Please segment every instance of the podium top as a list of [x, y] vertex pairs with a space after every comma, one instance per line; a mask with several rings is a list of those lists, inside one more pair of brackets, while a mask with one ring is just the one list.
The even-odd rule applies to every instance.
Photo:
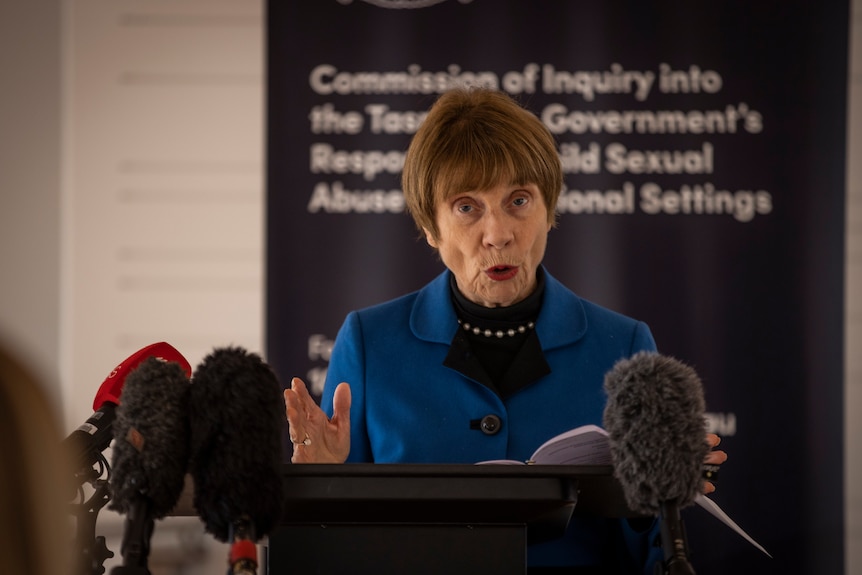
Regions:
[[357, 517], [373, 517], [375, 521], [413, 521], [420, 516], [423, 521], [508, 522], [524, 523], [561, 510], [579, 516], [623, 517], [636, 515], [626, 507], [621, 485], [613, 478], [612, 466], [421, 464], [286, 464], [283, 469], [285, 496], [284, 523], [322, 523], [355, 521]]
[[[563, 514], [579, 516], [622, 517], [639, 516], [627, 507], [621, 486], [613, 476], [612, 466], [421, 464], [346, 464], [285, 464], [282, 469], [285, 500], [283, 523], [328, 523], [355, 522], [358, 517], [367, 517], [379, 522], [412, 522], [416, 520], [450, 522], [530, 522], [539, 517]], [[174, 516], [197, 516], [193, 505], [194, 487], [188, 475], [185, 489], [175, 509], [170, 514]]]

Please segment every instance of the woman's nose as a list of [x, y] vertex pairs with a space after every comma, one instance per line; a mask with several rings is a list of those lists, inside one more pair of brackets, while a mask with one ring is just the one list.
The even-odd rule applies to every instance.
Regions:
[[492, 211], [486, 213], [483, 240], [486, 246], [494, 248], [501, 249], [508, 245], [514, 238], [514, 226], [512, 221], [506, 215]]

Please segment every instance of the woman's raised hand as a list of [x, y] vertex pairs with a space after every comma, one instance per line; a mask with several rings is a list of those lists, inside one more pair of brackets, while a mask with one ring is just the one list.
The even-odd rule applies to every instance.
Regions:
[[298, 378], [292, 378], [290, 389], [283, 390], [286, 407], [286, 415], [289, 426], [289, 436], [294, 448], [291, 460], [294, 463], [342, 463], [346, 460], [350, 450], [350, 413], [351, 395], [348, 383], [339, 383], [333, 395], [333, 418], [328, 418], [310, 395], [304, 382]]

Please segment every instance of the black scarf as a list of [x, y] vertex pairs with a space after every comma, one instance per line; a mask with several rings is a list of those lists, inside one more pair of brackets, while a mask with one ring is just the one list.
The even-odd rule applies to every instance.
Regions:
[[[459, 329], [452, 341], [449, 353], [443, 364], [492, 389], [504, 399], [550, 372], [535, 329], [527, 329], [522, 333], [500, 337], [476, 334], [471, 330]], [[453, 274], [450, 280], [450, 290], [455, 311], [462, 325], [466, 324], [495, 332], [501, 330], [504, 334], [508, 331], [535, 322], [542, 305], [545, 283], [544, 273], [541, 267], [537, 269], [537, 286], [533, 293], [524, 300], [508, 307], [487, 308], [469, 301], [458, 289]]]

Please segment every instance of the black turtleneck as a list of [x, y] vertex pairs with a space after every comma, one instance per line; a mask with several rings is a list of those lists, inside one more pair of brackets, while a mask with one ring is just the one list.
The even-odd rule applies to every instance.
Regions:
[[[535, 329], [530, 329], [512, 336], [489, 336], [459, 329], [452, 341], [450, 351], [444, 364], [487, 386], [504, 398], [551, 372], [545, 360]], [[541, 308], [545, 285], [544, 272], [538, 267], [537, 274], [537, 286], [533, 293], [524, 300], [508, 307], [487, 308], [470, 301], [459, 292], [453, 274], [450, 281], [450, 288], [456, 313], [462, 324], [478, 327], [483, 331], [488, 328], [493, 332], [500, 330], [504, 332], [535, 322]]]

